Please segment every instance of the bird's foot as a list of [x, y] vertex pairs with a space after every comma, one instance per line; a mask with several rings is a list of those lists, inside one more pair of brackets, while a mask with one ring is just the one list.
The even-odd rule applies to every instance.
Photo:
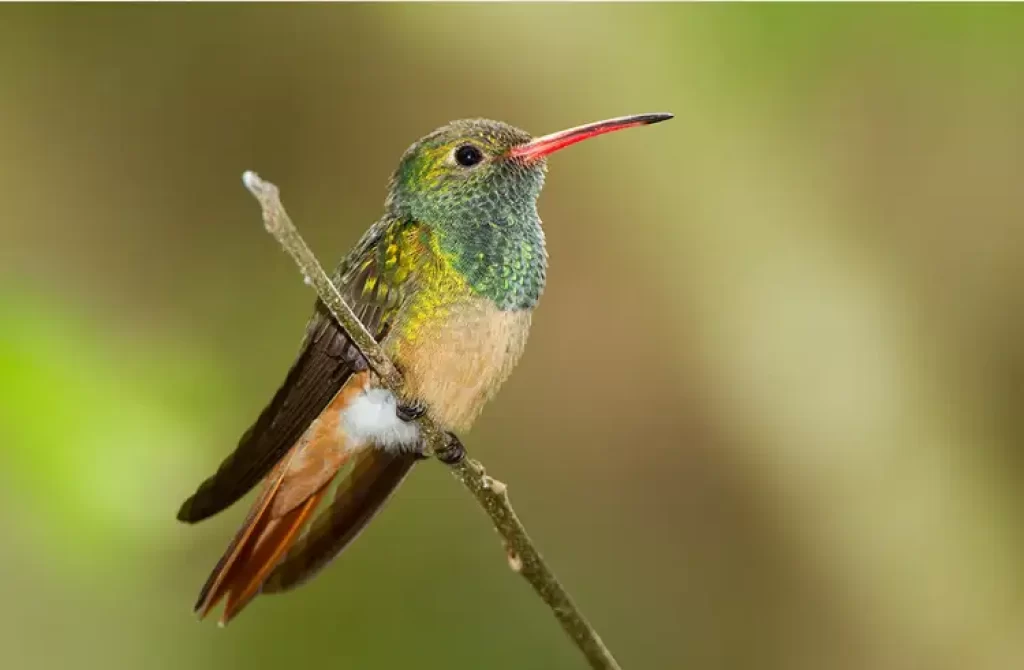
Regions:
[[466, 454], [464, 447], [460, 439], [454, 433], [448, 432], [445, 435], [445, 445], [434, 455], [443, 463], [450, 465], [454, 465], [460, 462], [465, 458]]
[[[465, 449], [460, 440], [454, 433], [445, 432], [445, 442], [442, 448], [434, 454], [442, 462], [449, 465], [457, 464], [465, 458]], [[426, 413], [427, 407], [422, 401], [417, 400], [410, 403], [399, 403], [396, 407], [396, 414], [403, 422], [413, 422], [420, 418]], [[422, 443], [415, 455], [417, 460], [423, 460], [429, 457]]]
[[[415, 421], [422, 417], [425, 413], [428, 407], [421, 401], [417, 400], [410, 403], [403, 403], [399, 402], [396, 407], [396, 414], [399, 419], [407, 423]], [[421, 440], [417, 449], [414, 455], [417, 460], [425, 460], [429, 457]]]
[[409, 404], [405, 404], [399, 403], [396, 408], [396, 414], [398, 418], [405, 422], [411, 422], [416, 420], [423, 416], [427, 408], [425, 404], [420, 401], [415, 401]]

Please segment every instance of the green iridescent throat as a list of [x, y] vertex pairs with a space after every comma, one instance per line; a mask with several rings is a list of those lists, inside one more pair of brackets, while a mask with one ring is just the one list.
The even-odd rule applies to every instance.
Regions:
[[462, 222], [434, 226], [441, 248], [449, 254], [453, 265], [477, 293], [492, 300], [503, 310], [530, 309], [536, 305], [543, 291], [546, 278], [546, 253], [540, 220], [534, 208], [530, 221], [501, 221], [484, 223]]

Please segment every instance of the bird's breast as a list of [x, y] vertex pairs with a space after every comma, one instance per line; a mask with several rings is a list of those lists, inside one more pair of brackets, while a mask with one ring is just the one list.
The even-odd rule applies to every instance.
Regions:
[[410, 309], [400, 320], [384, 344], [402, 370], [406, 381], [404, 396], [425, 402], [433, 419], [447, 430], [460, 431], [468, 429], [487, 401], [491, 399], [509, 375], [521, 356], [525, 346], [531, 319], [530, 310], [501, 310], [492, 300], [479, 296], [464, 296], [447, 304], [434, 304], [427, 310]]

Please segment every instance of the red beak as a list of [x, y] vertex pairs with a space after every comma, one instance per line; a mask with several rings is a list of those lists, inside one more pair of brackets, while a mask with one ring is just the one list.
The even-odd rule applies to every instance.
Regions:
[[615, 118], [588, 124], [536, 138], [525, 144], [514, 147], [510, 152], [509, 156], [526, 161], [536, 160], [578, 142], [603, 134], [637, 126], [653, 124], [673, 118], [673, 114], [665, 113], [652, 113]]

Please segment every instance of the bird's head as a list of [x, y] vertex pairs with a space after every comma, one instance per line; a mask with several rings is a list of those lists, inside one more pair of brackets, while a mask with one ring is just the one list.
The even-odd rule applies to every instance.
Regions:
[[607, 132], [654, 123], [671, 118], [671, 114], [645, 114], [602, 121], [535, 138], [524, 131], [504, 123], [485, 119], [461, 120], [445, 125], [419, 140], [406, 151], [390, 182], [387, 207], [393, 214], [414, 219], [430, 225], [463, 229], [475, 226], [514, 226], [536, 221], [536, 201], [543, 186], [547, 155], [572, 144]]

